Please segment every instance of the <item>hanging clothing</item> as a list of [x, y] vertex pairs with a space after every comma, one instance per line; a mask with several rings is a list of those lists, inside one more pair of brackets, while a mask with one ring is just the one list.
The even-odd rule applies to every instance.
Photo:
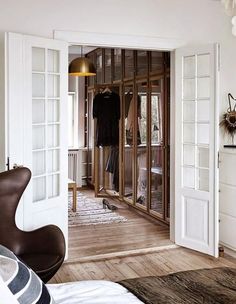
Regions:
[[[125, 102], [127, 102], [127, 104], [125, 108], [125, 111], [129, 110], [128, 111], [126, 125], [125, 127], [126, 131], [126, 143], [129, 145], [133, 145], [133, 138], [134, 120], [134, 113], [135, 101], [133, 95], [130, 94], [131, 98], [130, 102], [128, 98], [129, 97], [125, 98]], [[141, 143], [141, 138], [139, 125], [139, 121], [141, 118], [141, 99], [139, 95], [137, 97], [137, 115], [138, 119], [137, 130], [137, 145], [140, 145]], [[129, 109], [128, 107], [128, 103], [129, 105]]]
[[93, 118], [97, 118], [96, 139], [96, 146], [102, 146], [119, 145], [119, 130], [120, 108], [120, 99], [119, 95], [111, 91], [108, 91], [104, 93], [99, 93], [94, 97], [93, 104]]
[[115, 191], [119, 192], [119, 147], [117, 146], [112, 146], [110, 152], [107, 162], [106, 169], [106, 171], [112, 173], [113, 175], [113, 186], [115, 190]]

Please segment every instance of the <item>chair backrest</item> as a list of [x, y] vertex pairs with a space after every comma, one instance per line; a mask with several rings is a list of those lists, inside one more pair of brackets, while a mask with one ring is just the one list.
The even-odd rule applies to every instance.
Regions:
[[14, 238], [15, 241], [19, 235], [17, 234], [21, 232], [17, 227], [15, 221], [15, 213], [21, 197], [24, 191], [30, 180], [31, 176], [31, 172], [28, 168], [22, 167], [23, 168], [18, 168], [0, 173], [0, 243], [13, 250], [14, 246], [12, 243]]

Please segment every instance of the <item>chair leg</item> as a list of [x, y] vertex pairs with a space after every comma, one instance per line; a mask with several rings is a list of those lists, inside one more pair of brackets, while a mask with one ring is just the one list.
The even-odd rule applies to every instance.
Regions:
[[77, 198], [77, 189], [76, 185], [77, 184], [73, 185], [73, 209], [72, 207], [73, 212], [76, 212]]

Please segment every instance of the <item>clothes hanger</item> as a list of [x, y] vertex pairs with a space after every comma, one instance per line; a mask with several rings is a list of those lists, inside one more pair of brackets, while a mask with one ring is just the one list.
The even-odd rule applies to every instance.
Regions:
[[112, 93], [112, 91], [107, 85], [104, 90], [102, 91], [103, 95], [105, 93]]

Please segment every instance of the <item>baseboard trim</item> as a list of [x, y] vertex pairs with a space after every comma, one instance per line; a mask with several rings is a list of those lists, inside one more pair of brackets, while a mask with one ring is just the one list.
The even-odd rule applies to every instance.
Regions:
[[174, 249], [179, 248], [179, 246], [175, 244], [170, 244], [172, 245], [167, 245], [156, 247], [146, 248], [142, 249], [138, 249], [125, 251], [110, 253], [96, 255], [78, 258], [74, 259], [70, 259], [70, 258], [64, 262], [64, 264], [77, 263], [91, 262], [96, 261], [109, 259], [116, 258], [120, 258], [124, 257], [131, 256], [146, 254], [158, 252], [160, 251]]

